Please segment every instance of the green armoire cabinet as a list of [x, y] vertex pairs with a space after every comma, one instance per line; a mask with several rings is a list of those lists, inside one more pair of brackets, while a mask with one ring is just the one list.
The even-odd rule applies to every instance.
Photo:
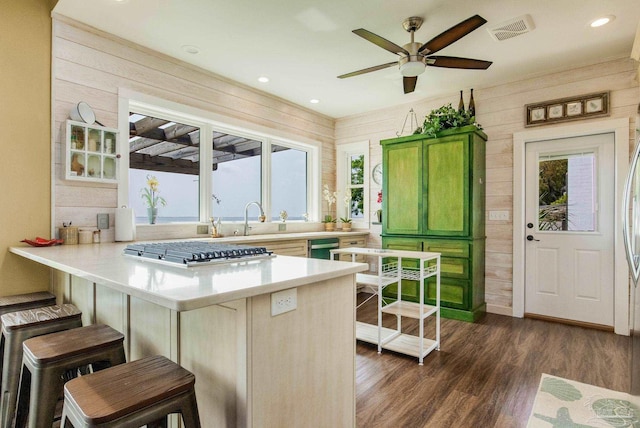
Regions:
[[[439, 252], [441, 256], [441, 313], [445, 317], [474, 322], [483, 315], [486, 309], [484, 294], [485, 199], [485, 148], [487, 136], [472, 126], [443, 132], [438, 138], [426, 138], [423, 134], [380, 141], [383, 151], [383, 215], [382, 240], [383, 248]], [[403, 299], [418, 301], [418, 283], [404, 280], [402, 287]], [[425, 295], [426, 303], [433, 304], [435, 299], [435, 283], [428, 280]], [[396, 290], [390, 287], [387, 294], [392, 297]]]

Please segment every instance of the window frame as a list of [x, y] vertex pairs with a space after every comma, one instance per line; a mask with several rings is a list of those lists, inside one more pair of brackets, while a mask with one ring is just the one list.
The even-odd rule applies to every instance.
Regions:
[[[137, 224], [136, 228], [163, 228], [175, 230], [187, 227], [184, 236], [194, 235], [193, 224], [208, 224], [213, 210], [213, 204], [211, 200], [213, 172], [211, 166], [213, 150], [210, 143], [213, 132], [218, 131], [254, 139], [262, 142], [263, 155], [261, 161], [261, 203], [265, 212], [271, 213], [271, 145], [275, 144], [307, 152], [307, 206], [310, 222], [319, 222], [321, 217], [320, 190], [321, 143], [304, 138], [290, 138], [282, 133], [253, 124], [236, 120], [192, 107], [153, 97], [122, 90], [119, 99], [118, 118], [120, 135], [118, 153], [122, 153], [119, 160], [118, 207], [129, 206], [129, 158], [128, 154], [129, 130], [129, 115], [131, 111], [199, 127], [200, 131], [200, 140], [209, 142], [200, 146], [199, 222], [189, 222], [163, 223], [153, 225]], [[267, 215], [267, 223], [276, 223]]]
[[369, 141], [364, 141], [338, 145], [336, 148], [336, 172], [337, 192], [336, 215], [338, 218], [343, 217], [345, 212], [344, 199], [347, 186], [352, 187], [350, 184], [351, 178], [350, 160], [353, 155], [364, 155], [363, 192], [364, 199], [363, 204], [363, 215], [362, 219], [352, 219], [352, 227], [359, 229], [370, 229], [370, 188]]

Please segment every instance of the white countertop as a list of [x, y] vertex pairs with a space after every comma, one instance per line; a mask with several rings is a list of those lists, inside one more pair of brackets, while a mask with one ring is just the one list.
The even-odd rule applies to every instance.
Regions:
[[[187, 311], [203, 307], [281, 290], [364, 271], [368, 269], [367, 264], [283, 256], [246, 262], [192, 267], [188, 268], [163, 264], [121, 255], [127, 243], [104, 243], [100, 244], [68, 245], [45, 247], [17, 246], [9, 248], [10, 252], [50, 267], [117, 290], [132, 296], [178, 311]], [[258, 238], [258, 235], [240, 238]], [[217, 239], [213, 242], [230, 242]], [[242, 242], [237, 238], [231, 242]], [[320, 234], [314, 233], [314, 238]]]

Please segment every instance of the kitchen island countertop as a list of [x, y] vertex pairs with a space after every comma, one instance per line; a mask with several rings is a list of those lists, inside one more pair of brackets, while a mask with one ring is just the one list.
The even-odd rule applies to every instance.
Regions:
[[[122, 255], [127, 243], [103, 243], [101, 244], [69, 245], [46, 247], [13, 246], [9, 252], [55, 269], [108, 287], [176, 311], [187, 311], [254, 296], [357, 273], [369, 269], [366, 264], [280, 256], [267, 259], [192, 267], [175, 266]], [[231, 239], [210, 240], [214, 242], [241, 242], [245, 239]], [[262, 236], [254, 235], [247, 238], [256, 243]]]

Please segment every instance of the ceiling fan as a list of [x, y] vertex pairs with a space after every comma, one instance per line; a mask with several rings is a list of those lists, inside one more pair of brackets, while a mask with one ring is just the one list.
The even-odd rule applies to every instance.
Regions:
[[493, 63], [488, 61], [447, 56], [436, 56], [432, 54], [446, 47], [470, 33], [484, 24], [486, 20], [478, 15], [474, 15], [443, 32], [426, 43], [414, 42], [414, 32], [422, 26], [423, 19], [419, 17], [409, 17], [402, 24], [404, 29], [411, 34], [411, 42], [401, 47], [365, 29], [357, 29], [352, 31], [357, 35], [392, 53], [400, 56], [400, 60], [337, 76], [339, 78], [347, 78], [393, 66], [398, 65], [403, 78], [404, 94], [414, 92], [417, 81], [417, 76], [425, 71], [426, 66], [468, 69], [486, 69]]

